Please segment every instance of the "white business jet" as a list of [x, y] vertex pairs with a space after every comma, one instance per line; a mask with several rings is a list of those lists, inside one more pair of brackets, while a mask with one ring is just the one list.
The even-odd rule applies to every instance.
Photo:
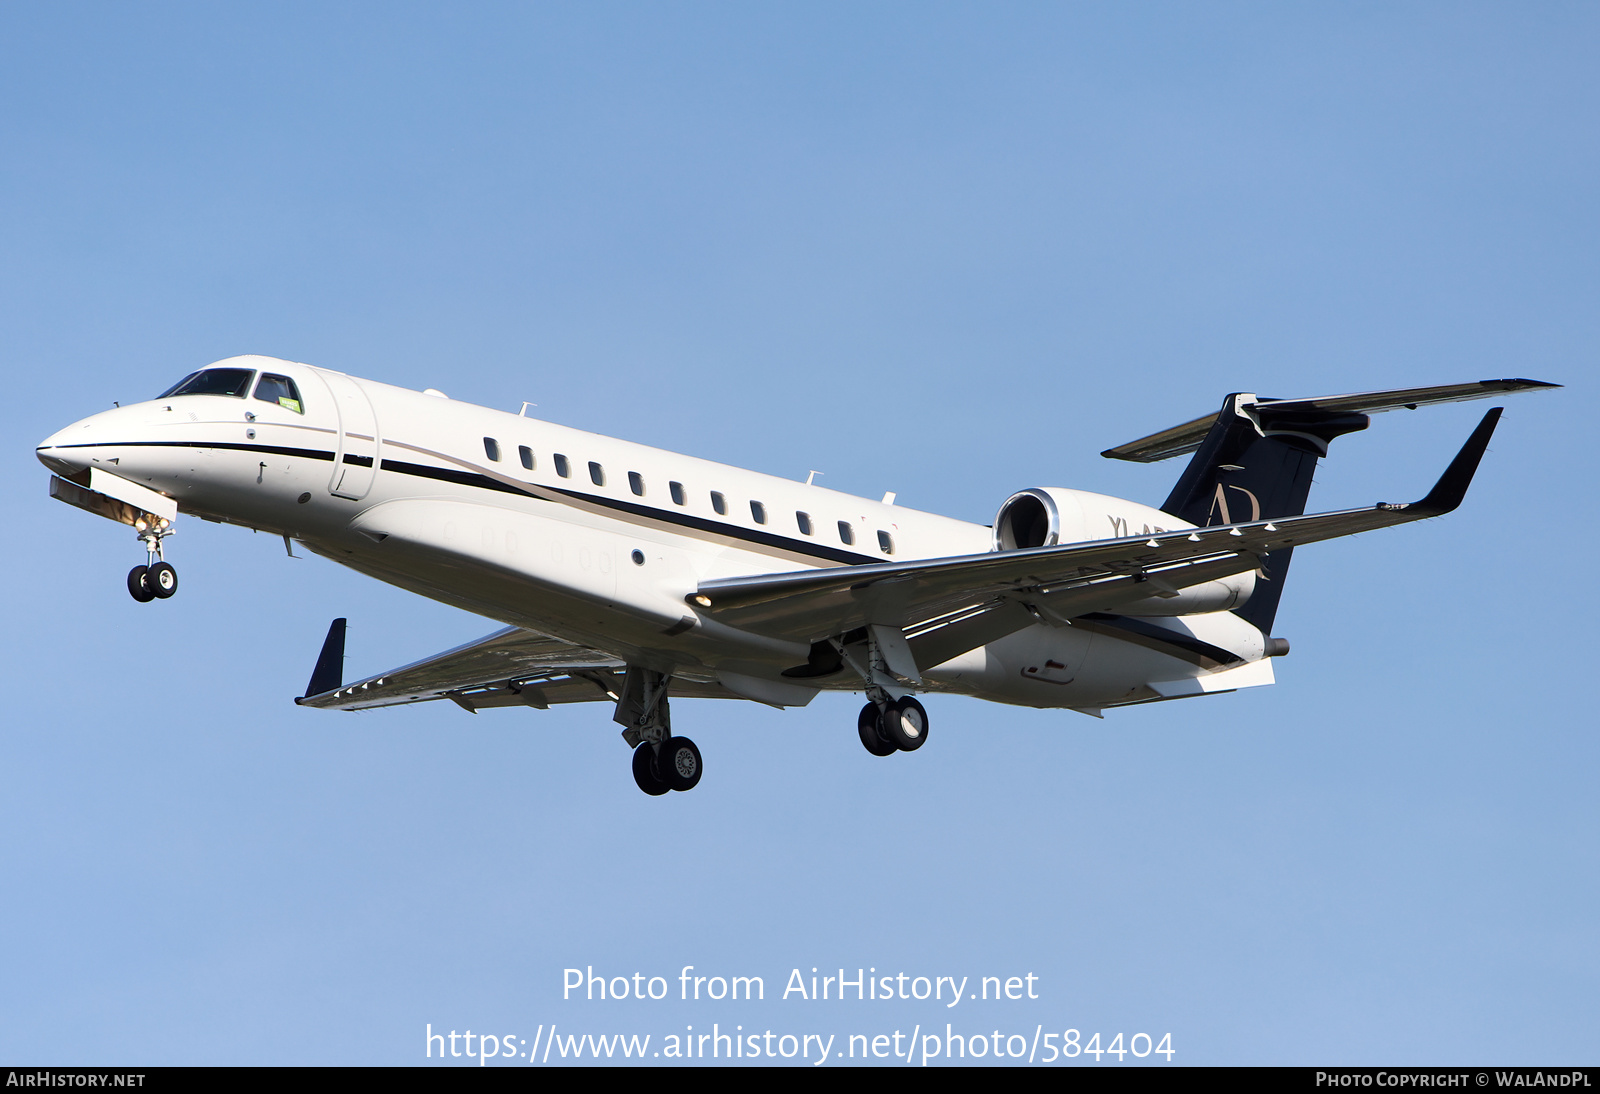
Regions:
[[1371, 413], [1559, 386], [1521, 378], [1303, 400], [1229, 394], [1218, 412], [1105, 452], [1108, 457], [1149, 462], [1194, 452], [1172, 493], [1159, 508], [1069, 488], [1029, 488], [1006, 498], [988, 527], [730, 467], [298, 363], [241, 355], [193, 372], [155, 400], [94, 414], [38, 445], [54, 497], [135, 528], [148, 556], [128, 574], [128, 590], [141, 602], [173, 596], [179, 580], [163, 549], [179, 513], [271, 532], [363, 573], [507, 624], [481, 640], [351, 684], [343, 681], [345, 619], [333, 622], [300, 705], [348, 711], [446, 698], [467, 711], [608, 700], [633, 752], [633, 777], [647, 795], [694, 788], [704, 768], [696, 745], [671, 731], [668, 695], [804, 706], [822, 689], [865, 692], [857, 733], [877, 757], [922, 747], [930, 723], [917, 694], [950, 693], [1100, 716], [1105, 709], [1269, 685], [1287, 642], [1270, 634], [1294, 546], [1448, 513], [1461, 502], [1501, 412], [1490, 409], [1430, 492], [1418, 502], [1303, 516], [1314, 467], [1337, 436], [1366, 428]]

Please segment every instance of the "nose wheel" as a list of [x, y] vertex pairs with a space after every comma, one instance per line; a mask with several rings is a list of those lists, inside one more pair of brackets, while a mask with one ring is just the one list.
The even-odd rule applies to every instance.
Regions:
[[174, 595], [179, 584], [175, 568], [164, 560], [162, 541], [175, 531], [169, 521], [157, 517], [154, 522], [148, 525], [141, 521], [139, 525], [139, 539], [145, 544], [149, 558], [148, 564], [136, 566], [128, 572], [127, 585], [130, 595], [138, 602], [147, 603], [155, 599], [167, 599]]
[[145, 603], [155, 599], [155, 594], [149, 585], [148, 578], [149, 566], [139, 565], [131, 569], [128, 574], [127, 583], [130, 595], [138, 602]]

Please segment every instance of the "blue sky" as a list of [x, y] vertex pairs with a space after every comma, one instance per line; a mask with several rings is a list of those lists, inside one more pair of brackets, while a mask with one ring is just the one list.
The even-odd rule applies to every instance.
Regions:
[[[422, 1063], [425, 1030], [669, 1034], [712, 1026], [847, 1036], [940, 1029], [1171, 1034], [1176, 1063], [1593, 1063], [1600, 1040], [1598, 750], [1590, 711], [1595, 375], [1600, 255], [1600, 15], [1592, 5], [810, 5], [10, 5], [0, 10], [0, 342], [13, 410], [0, 478], [15, 545], [0, 667], [11, 706], [0, 741], [0, 1059], [32, 1063]], [[382, 671], [494, 628], [243, 531], [186, 521], [171, 546], [184, 586], [172, 602], [137, 606], [121, 585], [140, 553], [126, 530], [48, 500], [33, 445], [73, 419], [158, 392], [199, 364], [246, 351], [280, 356], [481, 403], [762, 470], [984, 522], [1013, 490], [1059, 484], [1159, 503], [1181, 468], [1106, 462], [1099, 450], [1212, 410], [1229, 390], [1296, 396], [1504, 376], [1560, 381], [1564, 391], [1514, 398], [1466, 504], [1452, 516], [1302, 550], [1276, 628], [1295, 646], [1270, 689], [1087, 717], [938, 698], [926, 749], [880, 763], [854, 739], [855, 697], [823, 698], [801, 711], [683, 701], [673, 718], [706, 752], [707, 776], [694, 794], [645, 799], [602, 706], [470, 716], [439, 704], [351, 717], [294, 708], [330, 617], [350, 617], [349, 672]], [[1378, 417], [1320, 468], [1313, 509], [1420, 497], [1482, 412], [1479, 404]], [[972, 977], [1037, 974], [1040, 999], [1000, 1003], [804, 1003], [776, 998], [793, 967]], [[751, 1004], [562, 1001], [563, 968], [764, 976], [769, 999]]]

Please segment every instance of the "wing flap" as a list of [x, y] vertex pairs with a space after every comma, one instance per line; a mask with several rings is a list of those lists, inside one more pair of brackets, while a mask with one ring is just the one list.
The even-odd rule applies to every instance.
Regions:
[[[539, 709], [576, 702], [613, 702], [622, 692], [625, 673], [608, 670], [582, 670], [575, 673], [536, 680], [453, 690], [436, 697], [449, 699], [470, 712], [485, 709], [526, 706]], [[742, 697], [717, 684], [683, 680], [675, 677], [670, 688], [673, 699], [701, 698], [738, 699]], [[393, 704], [362, 704], [344, 709], [360, 709], [364, 706]]]

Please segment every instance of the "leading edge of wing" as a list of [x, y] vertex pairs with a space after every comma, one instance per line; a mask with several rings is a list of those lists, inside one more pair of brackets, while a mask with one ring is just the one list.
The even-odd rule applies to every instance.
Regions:
[[1414, 503], [1380, 503], [1368, 508], [1190, 529], [1061, 546], [893, 563], [880, 563], [702, 581], [693, 600], [700, 610], [739, 627], [781, 622], [787, 612], [811, 615], [841, 629], [862, 624], [868, 611], [881, 615], [886, 604], [908, 624], [935, 607], [1027, 590], [1046, 592], [1115, 579], [1128, 581], [1170, 575], [1174, 584], [1183, 585], [1182, 569], [1236, 558], [1238, 572], [1254, 568], [1256, 558], [1271, 551], [1443, 515], [1459, 506], [1483, 456], [1503, 408], [1490, 409], [1427, 495]]

